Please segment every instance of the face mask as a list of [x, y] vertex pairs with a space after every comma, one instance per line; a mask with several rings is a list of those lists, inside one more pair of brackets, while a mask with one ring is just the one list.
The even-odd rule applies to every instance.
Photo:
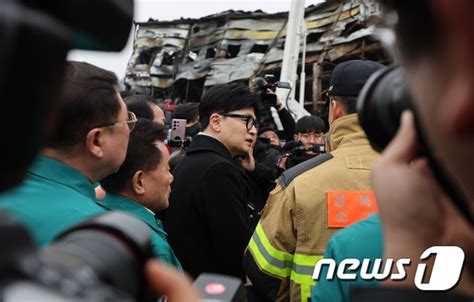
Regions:
[[199, 122], [190, 127], [186, 127], [186, 131], [185, 135], [188, 136], [193, 137], [198, 133], [201, 131], [201, 126]]

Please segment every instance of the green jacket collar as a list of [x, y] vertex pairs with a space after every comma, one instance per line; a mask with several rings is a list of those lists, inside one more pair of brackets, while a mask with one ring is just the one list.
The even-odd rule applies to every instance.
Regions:
[[357, 114], [350, 114], [340, 118], [333, 122], [330, 128], [328, 143], [328, 147], [329, 151], [333, 151], [339, 148], [350, 145], [350, 146], [361, 145], [368, 145], [370, 144], [365, 133], [359, 124], [359, 120]]
[[128, 213], [140, 219], [146, 223], [157, 232], [167, 235], [163, 228], [160, 220], [155, 218], [155, 216], [148, 210], [140, 204], [124, 196], [110, 193], [107, 193], [103, 202], [106, 208], [113, 210], [120, 210]]
[[42, 156], [39, 156], [28, 170], [28, 173], [71, 188], [90, 199], [96, 200], [94, 186], [81, 172], [61, 162], [54, 159]]

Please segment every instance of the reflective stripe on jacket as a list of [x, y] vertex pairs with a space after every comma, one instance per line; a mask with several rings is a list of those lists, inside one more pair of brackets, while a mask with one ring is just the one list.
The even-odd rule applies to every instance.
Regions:
[[244, 265], [247, 275], [258, 293], [273, 301], [307, 301], [316, 282], [312, 278], [314, 266], [323, 256], [326, 245], [331, 236], [341, 228], [332, 228], [328, 226], [328, 192], [334, 191], [363, 192], [371, 191], [370, 180], [370, 172], [373, 162], [380, 156], [371, 147], [354, 113], [335, 120], [331, 127], [330, 142], [331, 152], [319, 156], [294, 167], [282, 174], [275, 189], [271, 192], [261, 219], [251, 239], [244, 256]]

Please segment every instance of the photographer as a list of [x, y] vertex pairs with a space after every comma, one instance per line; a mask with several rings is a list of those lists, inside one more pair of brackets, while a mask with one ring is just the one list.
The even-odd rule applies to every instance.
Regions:
[[[295, 121], [284, 105], [275, 93], [276, 87], [281, 88], [290, 89], [290, 83], [282, 82], [277, 81], [275, 76], [270, 74], [266, 74], [263, 79], [259, 77], [254, 79], [252, 83], [252, 90], [255, 92], [260, 94], [260, 99], [262, 107], [262, 113], [260, 119], [260, 123], [265, 127], [274, 127], [273, 122], [274, 124], [270, 109], [272, 106], [276, 110], [282, 125], [283, 129], [284, 138], [287, 142], [293, 139], [293, 136], [295, 128]], [[271, 120], [267, 122], [266, 118]]]
[[[72, 46], [109, 50], [120, 50], [126, 42], [133, 16], [133, 1], [122, 1], [120, 5], [106, 1], [97, 4], [97, 14], [89, 17], [86, 24], [64, 24], [65, 19], [72, 22], [78, 19], [66, 17], [60, 20], [58, 16], [76, 16], [91, 7], [96, 8], [96, 1], [84, 1], [51, 6], [37, 3], [32, 8], [24, 1], [1, 1], [0, 6], [0, 40], [4, 46], [0, 62], [0, 91], [3, 108], [7, 113], [1, 121], [2, 136], [8, 143], [8, 148], [2, 148], [0, 189], [7, 192], [1, 194], [0, 205], [17, 214], [33, 232], [34, 239], [43, 244], [51, 240], [59, 230], [103, 210], [95, 204], [92, 182], [117, 169], [125, 154], [129, 131], [127, 126], [133, 124], [133, 118], [129, 118], [122, 100], [116, 93], [115, 86], [116, 78], [108, 72], [84, 63], [68, 63], [66, 67], [66, 79], [87, 79], [85, 69], [99, 77], [85, 81], [67, 81], [68, 94], [89, 94], [91, 90], [78, 91], [71, 86], [98, 84], [95, 96], [87, 101], [111, 105], [110, 114], [87, 116], [87, 121], [80, 121], [81, 115], [61, 116], [62, 108], [70, 105], [57, 97], [63, 78], [66, 53]], [[12, 275], [10, 270], [14, 265], [25, 264], [23, 268], [30, 271], [38, 268], [37, 256], [27, 233], [12, 221], [2, 216], [2, 236], [5, 240], [2, 246], [2, 267], [1, 298], [8, 301], [9, 296], [3, 290], [9, 285], [19, 285], [17, 293], [25, 297], [31, 294], [42, 293], [57, 301], [54, 291], [39, 283], [24, 288], [32, 291], [21, 291], [21, 286], [29, 284], [25, 275]], [[145, 270], [148, 282], [157, 293], [166, 295], [169, 301], [198, 301], [199, 297], [184, 275], [154, 260], [146, 262]], [[91, 271], [78, 270], [78, 263], [69, 262], [72, 275], [81, 276], [83, 283], [90, 285], [82, 293], [94, 298], [88, 301], [97, 301], [105, 298], [104, 291], [94, 292], [92, 286], [98, 280], [89, 278]], [[67, 149], [68, 156], [59, 151], [58, 141], [73, 143], [84, 128], [88, 137], [80, 147]], [[47, 136], [52, 136], [50, 147], [43, 154], [50, 158], [39, 158], [27, 173], [27, 168], [32, 164]], [[69, 130], [61, 127], [62, 122], [67, 118], [78, 119], [73, 135], [62, 137]], [[55, 275], [53, 270], [44, 271], [43, 280], [55, 281], [66, 281], [69, 291], [74, 290], [68, 280], [53, 280], [62, 275]], [[25, 88], [25, 82], [32, 67], [42, 72]], [[98, 122], [113, 122], [115, 126], [104, 124], [93, 124], [91, 129], [76, 126], [91, 120]], [[108, 26], [93, 26], [94, 32], [90, 33], [91, 25], [99, 24], [97, 15], [101, 22], [113, 24], [113, 34]], [[80, 161], [85, 161], [95, 169], [81, 171]], [[11, 199], [29, 185], [29, 189], [23, 191], [26, 199]], [[72, 43], [73, 30], [79, 30], [81, 38]], [[89, 150], [90, 156], [79, 157], [80, 150]], [[98, 111], [98, 106], [85, 106], [80, 109]], [[109, 246], [102, 242], [98, 245], [106, 251]], [[71, 78], [71, 72], [75, 64], [78, 69]], [[100, 136], [100, 142], [88, 139]], [[51, 211], [56, 207], [65, 209], [57, 212]], [[52, 259], [59, 268], [60, 259]], [[26, 174], [28, 178], [16, 189]], [[57, 225], [48, 220], [62, 221]], [[100, 235], [102, 231], [94, 230], [95, 234]], [[93, 160], [93, 157], [100, 158], [101, 162]], [[22, 234], [11, 232], [20, 229]], [[22, 118], [18, 118], [17, 112], [21, 112]], [[48, 179], [39, 176], [45, 173]], [[43, 222], [34, 223], [38, 218]], [[54, 14], [49, 10], [54, 6]], [[16, 258], [8, 258], [12, 253]], [[92, 127], [102, 125], [101, 129]], [[41, 299], [38, 295], [32, 299]], [[119, 245], [124, 243], [116, 240]], [[19, 258], [22, 262], [15, 262]]]
[[306, 116], [301, 118], [297, 121], [293, 138], [294, 140], [287, 143], [282, 149], [287, 152], [288, 158], [286, 162], [286, 170], [296, 165], [321, 154], [321, 150], [324, 150], [325, 138], [325, 125], [323, 120], [316, 116]]
[[[396, 136], [385, 150], [374, 168], [373, 181], [379, 207], [384, 237], [384, 257], [393, 259], [410, 258], [413, 263], [407, 269], [407, 277], [398, 281], [386, 280], [383, 287], [356, 292], [354, 301], [378, 301], [383, 297], [384, 301], [471, 301], [474, 295], [474, 229], [472, 221], [474, 216], [474, 177], [472, 168], [474, 164], [474, 104], [474, 21], [472, 17], [474, 2], [467, 0], [451, 1], [447, 0], [391, 1], [382, 1], [387, 5], [386, 13], [398, 15], [396, 24], [388, 24], [394, 27], [401, 62], [405, 69], [414, 107], [413, 113], [407, 112], [403, 114], [400, 128]], [[464, 268], [459, 281], [449, 292], [423, 292], [416, 289], [414, 282], [415, 271], [422, 252], [431, 246], [458, 246], [465, 252]], [[427, 158], [419, 156], [419, 148], [423, 141], [434, 157], [437, 164], [451, 184], [453, 189], [461, 198], [457, 200], [446, 196], [448, 192], [442, 182], [436, 179], [432, 163], [428, 164]], [[460, 212], [453, 204], [466, 200], [464, 212]]]
[[173, 113], [173, 119], [186, 119], [186, 131], [185, 133], [186, 137], [193, 137], [201, 131], [201, 125], [199, 122], [199, 103], [195, 102], [187, 102], [189, 103], [180, 104], [176, 107]]
[[186, 120], [185, 137], [185, 141], [181, 141], [177, 142], [178, 146], [174, 146], [170, 159], [170, 167], [172, 172], [180, 161], [185, 157], [190, 144], [192, 141], [193, 137], [197, 135], [201, 130], [201, 125], [199, 121], [199, 103], [195, 102], [188, 102], [190, 103], [179, 104], [175, 109], [173, 113], [173, 119], [182, 119]]

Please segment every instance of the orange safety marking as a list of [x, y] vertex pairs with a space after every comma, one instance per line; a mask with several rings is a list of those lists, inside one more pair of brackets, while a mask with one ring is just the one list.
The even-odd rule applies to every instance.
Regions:
[[368, 216], [376, 214], [378, 210], [374, 193], [370, 191], [328, 191], [327, 194], [328, 216], [328, 227], [340, 228], [345, 227], [358, 221], [367, 218]]

